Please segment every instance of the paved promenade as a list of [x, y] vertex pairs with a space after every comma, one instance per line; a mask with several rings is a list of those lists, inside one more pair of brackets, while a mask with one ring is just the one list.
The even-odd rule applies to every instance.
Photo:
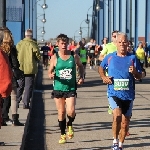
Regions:
[[[28, 122], [24, 133], [24, 127], [14, 127], [10, 126], [4, 127], [0, 130], [0, 141], [6, 142], [6, 146], [0, 148], [0, 150], [62, 150], [110, 150], [112, 143], [112, 139], [111, 126], [112, 116], [107, 113], [108, 105], [106, 94], [106, 86], [102, 82], [97, 71], [93, 70], [87, 69], [87, 76], [84, 85], [78, 87], [78, 97], [76, 103], [76, 111], [77, 115], [74, 123], [75, 137], [71, 140], [68, 139], [66, 144], [62, 145], [58, 144], [58, 141], [60, 137], [60, 132], [58, 126], [57, 113], [54, 101], [51, 97], [52, 84], [52, 80], [49, 80], [47, 73], [47, 70], [42, 70], [42, 66], [39, 71], [38, 80], [33, 99], [32, 104], [32, 109], [29, 116]], [[150, 90], [149, 86], [150, 82], [150, 69], [147, 69], [147, 76], [142, 83], [136, 82], [136, 97], [133, 110], [133, 116], [131, 120], [130, 129], [131, 135], [127, 137], [124, 146], [124, 150], [149, 150], [150, 148]], [[27, 117], [28, 111], [22, 109], [21, 105], [19, 109], [20, 115], [20, 121], [25, 122]], [[22, 137], [24, 138], [22, 143]]]

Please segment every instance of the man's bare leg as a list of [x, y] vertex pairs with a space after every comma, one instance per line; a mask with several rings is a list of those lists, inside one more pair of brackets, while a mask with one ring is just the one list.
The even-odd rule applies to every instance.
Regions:
[[113, 144], [118, 143], [118, 139], [119, 133], [121, 127], [122, 113], [121, 109], [119, 108], [117, 108], [113, 110], [113, 119], [112, 128], [114, 140], [113, 143], [115, 143]]
[[127, 116], [122, 115], [121, 129], [120, 131], [119, 138], [119, 147], [122, 147], [123, 144], [128, 131], [129, 124], [130, 120], [130, 117], [125, 117]]
[[67, 135], [68, 133], [68, 138], [71, 139], [72, 139], [74, 135], [74, 131], [72, 126], [72, 122], [74, 121], [76, 113], [75, 115], [75, 99], [77, 98], [73, 97], [69, 97], [71, 98], [66, 98], [67, 111], [67, 115], [69, 120], [67, 123], [68, 131]]
[[60, 144], [62, 144], [66, 143], [66, 131], [65, 133], [66, 127], [66, 112], [65, 103], [65, 99], [63, 98], [55, 98], [56, 107], [58, 111], [58, 119], [59, 125], [61, 132], [61, 139], [59, 141]]

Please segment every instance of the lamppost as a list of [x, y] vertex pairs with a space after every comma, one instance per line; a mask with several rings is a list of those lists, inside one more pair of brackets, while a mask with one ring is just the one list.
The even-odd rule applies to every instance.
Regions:
[[[42, 3], [42, 5], [39, 4], [38, 5], [40, 5], [40, 6], [43, 10], [43, 14], [39, 16], [35, 17], [34, 21], [35, 23], [34, 24], [35, 26], [34, 27], [36, 32], [35, 33], [36, 39], [37, 37], [37, 23], [38, 25], [37, 20], [38, 18], [43, 15], [43, 19], [41, 21], [44, 23], [46, 23], [45, 14], [45, 9], [49, 8], [48, 7], [47, 3], [46, 5], [46, 0], [45, 0], [44, 1], [43, 5]], [[38, 2], [43, 1], [43, 0], [38, 0], [37, 0], [34, 5], [33, 7], [33, 11], [35, 15], [37, 15], [37, 4]], [[42, 32], [42, 35], [44, 33], [45, 35], [45, 32]], [[44, 29], [43, 31], [45, 31]]]
[[44, 23], [43, 26], [38, 28], [38, 30], [42, 29], [41, 33], [44, 35], [46, 32], [45, 33]]
[[85, 21], [88, 25], [88, 41], [90, 36], [89, 34], [90, 26], [89, 27], [90, 22], [89, 17], [88, 19], [89, 13], [88, 15], [89, 11], [93, 6], [92, 6], [88, 9], [87, 14], [87, 19]]
[[45, 35], [37, 35], [37, 39], [38, 37], [42, 37], [43, 38], [39, 41], [44, 42], [45, 41], [44, 36]]
[[44, 23], [46, 22], [45, 16], [45, 13], [40, 15], [36, 18], [38, 19], [41, 15], [42, 16], [44, 17], [40, 20]]
[[81, 40], [82, 38], [82, 29], [87, 28], [88, 28], [88, 36], [87, 34], [88, 37], [88, 41], [89, 39], [89, 27], [83, 27], [81, 26], [84, 21], [85, 21], [87, 20], [83, 20], [80, 24], [79, 35], [81, 35]]
[[[108, 39], [111, 39], [111, 23], [112, 25], [111, 16], [111, 0], [109, 0], [110, 2], [110, 4], [109, 5], [103, 1], [103, 2], [108, 8], [109, 14], [109, 18], [110, 22], [108, 23], [109, 25], [109, 36], [110, 38]], [[97, 0], [96, 9], [98, 12], [101, 8], [100, 5], [99, 0]], [[99, 24], [99, 19], [98, 22]], [[98, 24], [98, 26], [99, 26], [99, 25]]]
[[0, 3], [0, 27], [5, 27], [6, 25], [6, 0], [1, 0]]
[[[44, 0], [44, 4], [40, 5], [40, 4], [37, 4], [41, 6], [42, 9], [47, 9], [48, 7], [47, 3], [46, 5], [46, 0]], [[37, 0], [35, 4], [35, 5], [40, 1], [42, 0]], [[33, 9], [34, 9], [34, 8], [33, 7]]]

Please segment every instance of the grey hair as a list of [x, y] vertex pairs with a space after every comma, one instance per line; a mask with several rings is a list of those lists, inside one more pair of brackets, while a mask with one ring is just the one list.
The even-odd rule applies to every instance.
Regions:
[[117, 40], [119, 35], [125, 36], [127, 39], [128, 41], [128, 37], [126, 33], [122, 32], [118, 32], [116, 35], [116, 40]]

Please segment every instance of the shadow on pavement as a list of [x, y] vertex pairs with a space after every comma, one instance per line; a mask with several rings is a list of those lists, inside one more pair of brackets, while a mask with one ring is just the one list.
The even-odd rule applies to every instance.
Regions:
[[[27, 135], [25, 139], [25, 145], [23, 150], [44, 150], [45, 148], [45, 137], [44, 131], [45, 131], [44, 127], [45, 121], [44, 107], [44, 103], [42, 99], [42, 89], [43, 91], [42, 82], [43, 72], [41, 71], [39, 71], [37, 75], [37, 79], [35, 85], [36, 83], [35, 90], [37, 92], [34, 92], [32, 103], [31, 113], [30, 117], [29, 124], [27, 131]], [[42, 70], [42, 66], [39, 66], [39, 70]]]

